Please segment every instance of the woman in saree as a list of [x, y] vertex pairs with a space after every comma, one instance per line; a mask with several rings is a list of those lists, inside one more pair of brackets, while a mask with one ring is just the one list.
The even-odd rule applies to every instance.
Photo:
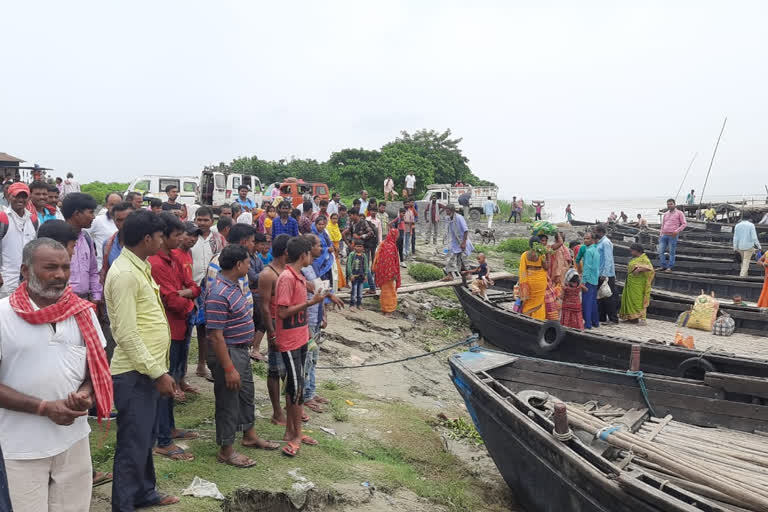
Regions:
[[630, 249], [632, 257], [628, 264], [626, 283], [622, 295], [619, 316], [624, 321], [645, 321], [647, 309], [650, 302], [651, 287], [655, 274], [651, 260], [646, 255], [642, 246], [638, 244], [631, 244]]
[[766, 273], [761, 293], [757, 305], [760, 308], [768, 308], [768, 260], [766, 257], [768, 253], [764, 253], [758, 261], [758, 264], [761, 265]]
[[341, 290], [346, 287], [346, 281], [343, 269], [341, 263], [340, 242], [342, 238], [341, 231], [338, 222], [339, 218], [338, 214], [334, 213], [330, 217], [326, 230], [334, 247], [334, 251], [335, 263], [337, 267], [338, 283], [337, 289]]
[[572, 261], [572, 254], [566, 244], [563, 234], [559, 232], [555, 234], [555, 241], [550, 247], [551, 253], [547, 256], [548, 266], [547, 272], [551, 283], [554, 285], [559, 285], [563, 283], [566, 271], [571, 267]]
[[329, 235], [326, 231], [327, 219], [321, 215], [315, 221], [312, 226], [312, 233], [316, 235], [320, 240], [322, 248], [321, 255], [313, 260], [312, 265], [318, 278], [329, 281], [332, 291], [333, 285], [332, 268], [335, 263], [334, 254], [335, 250], [331, 241]]
[[376, 274], [376, 282], [380, 288], [380, 304], [381, 310], [385, 316], [390, 316], [397, 309], [397, 288], [401, 286], [400, 263], [399, 254], [397, 243], [399, 232], [395, 229], [390, 229], [386, 238], [377, 250], [372, 267], [372, 271]]
[[546, 321], [545, 296], [548, 282], [547, 269], [548, 268], [546, 255], [540, 255], [533, 249], [535, 243], [541, 243], [539, 237], [534, 236], [529, 239], [529, 247], [531, 248], [522, 255], [519, 267], [519, 283], [520, 297], [522, 301], [522, 313], [533, 318]]

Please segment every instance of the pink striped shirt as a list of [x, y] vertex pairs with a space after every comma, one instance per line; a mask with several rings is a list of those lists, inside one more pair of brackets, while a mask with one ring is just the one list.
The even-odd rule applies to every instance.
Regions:
[[661, 230], [661, 234], [677, 234], [685, 229], [687, 222], [684, 214], [680, 209], [676, 209], [671, 212], [667, 211], [663, 216]]

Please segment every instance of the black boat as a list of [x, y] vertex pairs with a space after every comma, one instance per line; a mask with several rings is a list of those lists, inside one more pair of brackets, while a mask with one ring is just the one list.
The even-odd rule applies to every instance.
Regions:
[[[719, 306], [720, 311], [728, 314], [734, 319], [736, 332], [758, 336], [768, 336], [768, 309], [763, 309], [743, 304], [739, 305], [721, 302]], [[657, 290], [652, 290], [651, 299], [647, 312], [648, 318], [675, 322], [680, 314], [691, 309], [694, 301], [693, 297]], [[621, 295], [624, 285], [623, 281], [616, 281], [617, 294]]]
[[[674, 271], [666, 272], [657, 272], [653, 284], [654, 288], [688, 295], [697, 296], [703, 292], [709, 294], [713, 292], [718, 299], [729, 298], [740, 296], [744, 301], [757, 302], [761, 294], [764, 280], [759, 277], [751, 277], [741, 278], [737, 276], [720, 276], [721, 278], [716, 278], [710, 275], [704, 274], [683, 273]], [[615, 265], [616, 279], [625, 281], [627, 273], [627, 267], [620, 265]]]
[[[704, 382], [588, 367], [475, 349], [450, 357], [451, 377], [503, 478], [511, 488], [516, 501], [529, 511], [554, 512], [667, 512], [768, 511], [768, 495], [760, 491], [765, 480], [763, 462], [757, 454], [765, 454], [767, 439], [755, 431], [764, 429], [768, 416], [768, 380], [714, 373]], [[723, 460], [738, 466], [726, 466]]]
[[[695, 262], [707, 264], [714, 263], [736, 263], [740, 264], [734, 252], [729, 252], [727, 256], [723, 257], [716, 257], [694, 254], [684, 254], [676, 253], [676, 264], [680, 261]], [[631, 255], [630, 246], [625, 242], [612, 242], [614, 247], [614, 255], [617, 256], [627, 257]], [[641, 244], [644, 248], [647, 255], [654, 261], [658, 261], [657, 245]], [[750, 266], [750, 275], [764, 275], [763, 270], [754, 260]]]
[[[676, 257], [674, 270], [678, 272], [687, 272], [697, 274], [707, 274], [713, 277], [728, 278], [734, 277], [739, 275], [741, 264], [734, 261], [721, 261], [713, 259], [709, 259], [709, 261], [695, 261], [681, 260]], [[764, 272], [759, 265], [753, 262], [748, 269], [749, 275], [760, 279]], [[615, 263], [626, 266], [633, 257], [613, 254]], [[646, 255], [650, 258], [655, 267], [659, 265], [659, 260], [657, 254], [646, 251]]]
[[[498, 294], [487, 301], [473, 294], [465, 286], [455, 286], [454, 290], [475, 331], [480, 333], [485, 340], [502, 350], [508, 352], [547, 359], [615, 368], [624, 368], [633, 346], [641, 342], [643, 349], [642, 371], [662, 375], [701, 378], [708, 371], [768, 377], [768, 361], [714, 352], [706, 352], [687, 349], [682, 347], [648, 343], [643, 340], [634, 340], [563, 327], [559, 322], [538, 320], [503, 308], [498, 304], [512, 301], [511, 290], [499, 287], [494, 287]], [[514, 286], [513, 281], [505, 280], [503, 286]]]

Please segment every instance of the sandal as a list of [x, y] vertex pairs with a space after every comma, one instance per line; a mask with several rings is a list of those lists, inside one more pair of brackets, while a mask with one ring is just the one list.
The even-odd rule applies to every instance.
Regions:
[[316, 396], [312, 399], [316, 402], [320, 404], [326, 404], [330, 403], [330, 400], [326, 398], [315, 395]]
[[217, 455], [217, 462], [225, 464], [230, 465], [234, 467], [241, 468], [247, 468], [255, 466], [256, 462], [248, 457], [237, 452], [233, 452], [229, 457], [225, 458], [220, 455]]
[[171, 436], [172, 439], [190, 440], [197, 439], [200, 437], [198, 433], [186, 430], [177, 430], [176, 434]]
[[187, 383], [183, 383], [180, 387], [181, 391], [192, 394], [200, 394], [200, 393], [199, 389]]
[[282, 449], [283, 454], [291, 457], [295, 457], [299, 452], [300, 446], [294, 443], [289, 441]]
[[92, 478], [93, 476], [92, 486], [95, 487], [105, 484], [113, 480], [113, 476], [111, 472], [103, 473], [105, 472], [93, 472]]
[[154, 454], [167, 458], [174, 461], [191, 461], [195, 459], [194, 455], [187, 453], [182, 447], [177, 447], [174, 449], [166, 452], [158, 451], [162, 448], [155, 448], [153, 451]]
[[306, 423], [310, 421], [310, 419], [309, 415], [304, 412], [302, 412], [302, 417], [301, 419], [303, 423]]
[[314, 446], [319, 444], [318, 441], [306, 435], [302, 436], [301, 441], [302, 443], [307, 445]]
[[[159, 494], [159, 499], [154, 502], [141, 507], [160, 507], [172, 505], [179, 503], [180, 498], [170, 495], [163, 494]], [[140, 508], [140, 506], [135, 507]]]
[[304, 402], [304, 406], [316, 413], [323, 413], [323, 410], [317, 402], [314, 401]]
[[[278, 442], [259, 439], [258, 441], [251, 444], [246, 444], [245, 442], [241, 442], [241, 445], [246, 448], [259, 449], [270, 451], [280, 448], [280, 443]], [[258, 443], [261, 442], [261, 445]]]

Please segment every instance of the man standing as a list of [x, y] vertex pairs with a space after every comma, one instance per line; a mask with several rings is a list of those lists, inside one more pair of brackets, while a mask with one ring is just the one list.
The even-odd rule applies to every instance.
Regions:
[[182, 221], [187, 219], [187, 214], [186, 205], [177, 202], [178, 194], [178, 187], [174, 185], [169, 185], [164, 189], [168, 197], [168, 200], [162, 204], [162, 211], [169, 211], [180, 217]]
[[[660, 268], [664, 271], [670, 271], [674, 265], [675, 261], [675, 256], [679, 233], [686, 229], [687, 223], [684, 213], [676, 208], [676, 204], [674, 199], [667, 199], [667, 210], [664, 214], [662, 219], [661, 234], [659, 241], [659, 250]], [[666, 254], [668, 249], [669, 255], [668, 260]]]
[[70, 284], [73, 292], [81, 298], [89, 300], [98, 305], [102, 302], [103, 289], [99, 278], [98, 259], [94, 242], [86, 230], [91, 227], [94, 219], [94, 211], [97, 206], [96, 202], [90, 195], [79, 192], [72, 192], [65, 197], [62, 204], [62, 212], [66, 221], [73, 229], [79, 233], [78, 240], [75, 245], [75, 252], [71, 261]]
[[20, 269], [22, 262], [22, 252], [25, 245], [35, 239], [37, 226], [32, 222], [31, 213], [25, 208], [30, 195], [29, 186], [20, 182], [11, 184], [7, 189], [9, 200], [9, 207], [7, 211], [7, 218], [2, 218], [6, 215], [0, 215], [0, 231], [7, 230], [2, 240], [2, 256], [0, 268], [0, 273], [2, 277], [2, 286], [0, 290], [0, 298], [10, 295], [18, 286], [20, 278]]
[[595, 229], [595, 234], [597, 238], [597, 250], [600, 257], [599, 284], [601, 285], [607, 279], [612, 296], [598, 299], [598, 309], [599, 319], [607, 324], [618, 323], [617, 308], [616, 304], [615, 271], [613, 248], [612, 242], [606, 235], [606, 228], [602, 225], [598, 225]]
[[[364, 244], [364, 247], [373, 247], [374, 252], [376, 245], [376, 234], [371, 226], [361, 214], [358, 210], [353, 208], [350, 212], [350, 216], [351, 224], [343, 235], [344, 239], [348, 246], [350, 253], [354, 251], [354, 243], [359, 240]], [[372, 272], [368, 272], [369, 290], [376, 290], [375, 280]]]
[[220, 448], [217, 458], [219, 462], [242, 468], [254, 466], [255, 461], [235, 451], [233, 447], [237, 431], [243, 432], [242, 446], [273, 450], [278, 448], [279, 444], [261, 440], [254, 430], [254, 385], [249, 353], [254, 334], [252, 303], [244, 294], [240, 283], [249, 273], [249, 256], [246, 248], [238, 244], [229, 244], [219, 255], [220, 271], [206, 298], [206, 309], [211, 347], [207, 362], [214, 378], [216, 441]]
[[405, 179], [405, 186], [407, 194], [407, 198], [413, 196], [415, 189], [416, 178], [411, 170]]
[[134, 211], [133, 203], [125, 201], [116, 205], [112, 209], [112, 216], [117, 231], [104, 241], [101, 251], [102, 255], [101, 261], [100, 282], [104, 284], [109, 268], [119, 255], [123, 247], [121, 236], [121, 232], [124, 222], [128, 215]]
[[596, 328], [600, 326], [597, 299], [597, 293], [599, 280], [600, 264], [600, 256], [594, 243], [593, 237], [592, 233], [588, 232], [584, 235], [584, 243], [579, 251], [579, 255], [583, 260], [583, 283], [586, 287], [587, 291], [583, 293], [582, 302], [582, 311], [586, 329]]
[[[192, 255], [192, 280], [199, 285], [204, 281], [210, 263], [214, 256], [219, 253], [223, 248], [216, 246], [216, 240], [211, 230], [213, 219], [213, 214], [210, 208], [203, 206], [196, 210], [195, 223], [200, 230], [196, 243], [190, 251]], [[195, 323], [197, 331], [198, 349], [198, 363], [196, 375], [210, 380], [212, 378], [206, 367], [207, 342], [204, 303], [201, 295], [197, 303], [198, 313], [195, 319]]]
[[133, 511], [137, 508], [173, 504], [179, 501], [178, 497], [163, 495], [157, 491], [152, 451], [155, 441], [159, 396], [172, 397], [176, 391], [176, 382], [168, 372], [168, 364], [171, 335], [158, 286], [152, 277], [147, 258], [157, 253], [162, 247], [164, 224], [160, 217], [142, 209], [129, 215], [124, 223], [122, 236], [125, 247], [108, 272], [105, 287], [107, 307], [117, 345], [111, 364], [114, 385], [115, 405], [118, 411], [117, 422], [117, 439], [114, 458], [112, 497], [112, 510], [116, 512]]
[[755, 227], [751, 219], [742, 215], [742, 220], [734, 227], [733, 242], [734, 251], [738, 252], [741, 257], [740, 277], [747, 277], [749, 272], [749, 268], [755, 249], [761, 250], [761, 247]]
[[[179, 390], [186, 371], [191, 331], [188, 319], [195, 306], [194, 299], [200, 295], [200, 287], [187, 276], [182, 264], [172, 256], [171, 252], [178, 247], [180, 238], [184, 232], [184, 224], [171, 212], [163, 212], [160, 217], [164, 224], [161, 248], [156, 254], [148, 257], [153, 278], [158, 285], [170, 329], [171, 337], [168, 372], [174, 379]], [[198, 434], [188, 431], [180, 431], [175, 428], [174, 407], [174, 397], [159, 397], [157, 421], [157, 446], [155, 453], [173, 460], [191, 460], [195, 458], [182, 448], [174, 444], [173, 439], [188, 440], [199, 438]]]
[[329, 208], [329, 204], [327, 200], [323, 199], [319, 201], [319, 210], [313, 213], [311, 218], [313, 223], [318, 217], [322, 216], [326, 218], [326, 219], [330, 219], [330, 215], [328, 210]]
[[273, 221], [272, 234], [272, 240], [274, 241], [280, 234], [286, 234], [292, 237], [298, 236], [299, 232], [299, 227], [297, 222], [291, 215], [292, 208], [289, 201], [281, 201], [278, 207], [279, 218]]
[[63, 220], [63, 216], [60, 211], [59, 204], [60, 203], [59, 198], [60, 193], [59, 188], [55, 185], [48, 185], [48, 201], [49, 210], [53, 210], [55, 219]]
[[359, 210], [360, 208], [360, 216], [365, 217], [367, 213], [369, 201], [368, 194], [367, 190], [361, 190], [360, 203]]
[[686, 204], [689, 205], [694, 205], [695, 203], [695, 193], [694, 189], [691, 189], [690, 193], [687, 194], [686, 199]]
[[298, 237], [288, 241], [287, 248], [289, 263], [277, 279], [275, 297], [277, 307], [276, 316], [276, 346], [282, 358], [286, 373], [286, 395], [287, 417], [286, 429], [284, 438], [287, 442], [282, 451], [289, 456], [296, 456], [302, 444], [309, 445], [316, 445], [318, 441], [302, 434], [302, 423], [304, 396], [304, 367], [307, 355], [307, 344], [309, 336], [306, 309], [323, 301], [326, 294], [316, 294], [307, 301], [307, 282], [300, 270], [311, 263], [311, 243], [304, 237]]
[[24, 281], [9, 298], [0, 300], [0, 442], [5, 450], [4, 457], [8, 472], [11, 501], [16, 512], [29, 512], [90, 509], [92, 470], [88, 435], [90, 431], [85, 415], [92, 405], [97, 404], [99, 418], [108, 417], [112, 406], [112, 384], [103, 347], [105, 343], [91, 304], [75, 296], [67, 285], [70, 259], [66, 249], [54, 240], [43, 238], [31, 242], [25, 247], [21, 269]]
[[62, 184], [60, 197], [62, 201], [68, 194], [76, 192], [82, 192], [79, 183], [75, 180], [72, 172], [68, 172], [65, 179]]
[[511, 202], [511, 206], [510, 215], [506, 223], [510, 223], [513, 218], [515, 219], [515, 223], [517, 223], [517, 200], [516, 196], [513, 196], [513, 198]]
[[245, 212], [250, 212], [255, 209], [255, 204], [253, 200], [247, 196], [250, 190], [247, 185], [240, 185], [238, 188], [238, 196], [236, 201], [241, 207]]
[[488, 221], [487, 228], [490, 230], [492, 227], [493, 217], [496, 212], [497, 208], [496, 204], [489, 195], [483, 205], [484, 213]]
[[101, 270], [103, 254], [103, 245], [118, 229], [114, 222], [113, 213], [114, 207], [122, 202], [122, 197], [116, 193], [109, 193], [105, 199], [105, 214], [96, 216], [90, 228], [86, 230], [91, 237], [97, 249], [98, 257], [98, 270]]
[[285, 268], [287, 255], [286, 254], [287, 243], [292, 238], [287, 235], [283, 234], [273, 239], [272, 250], [273, 260], [266, 267], [259, 276], [258, 285], [261, 304], [261, 313], [267, 333], [268, 343], [268, 365], [267, 384], [268, 392], [273, 409], [273, 414], [270, 421], [277, 425], [286, 425], [286, 417], [280, 402], [280, 381], [285, 378], [285, 367], [275, 344], [276, 336], [276, 317], [275, 286], [278, 278]]
[[456, 213], [454, 204], [447, 204], [446, 209], [448, 220], [449, 246], [448, 255], [445, 266], [445, 270], [446, 275], [443, 281], [449, 281], [459, 277], [462, 271], [466, 270], [466, 259], [473, 252], [474, 248], [469, 238], [469, 231], [465, 219], [460, 215]]
[[304, 201], [302, 208], [302, 214], [298, 222], [299, 234], [306, 234], [311, 233], [312, 224], [312, 217], [313, 209], [311, 201]]
[[389, 229], [388, 227], [389, 223], [389, 216], [387, 212], [387, 204], [384, 200], [378, 203], [378, 213], [377, 217], [379, 220], [384, 231], [384, 235], [383, 233], [381, 237], [385, 237], [385, 233], [387, 233]]
[[33, 218], [36, 218], [39, 226], [48, 220], [55, 219], [56, 209], [48, 206], [48, 193], [49, 185], [41, 181], [34, 181], [29, 185], [30, 191], [30, 199], [27, 206], [32, 214]]
[[384, 182], [384, 201], [394, 201], [396, 193], [394, 189], [395, 185], [392, 178], [389, 174]]
[[143, 196], [141, 192], [133, 191], [126, 194], [125, 200], [132, 203], [134, 210], [138, 211], [138, 210], [142, 209], [143, 203]]
[[427, 226], [427, 232], [426, 243], [429, 244], [431, 239], [433, 244], [437, 245], [437, 236], [439, 228], [440, 213], [445, 207], [437, 202], [437, 196], [434, 194], [430, 197], [430, 201], [427, 205], [425, 214]]
[[330, 219], [330, 215], [339, 213], [340, 199], [340, 195], [337, 191], [332, 194], [331, 200], [329, 204], [327, 210], [328, 216]]

